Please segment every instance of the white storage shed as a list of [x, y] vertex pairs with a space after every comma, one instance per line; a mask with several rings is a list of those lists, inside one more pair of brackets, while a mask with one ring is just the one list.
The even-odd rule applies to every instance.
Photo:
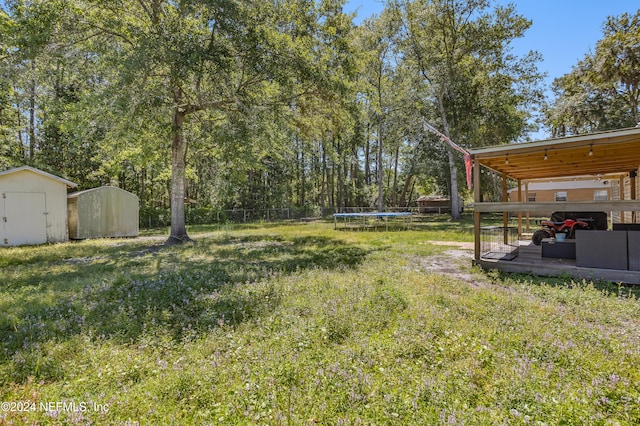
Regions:
[[136, 195], [116, 187], [104, 186], [74, 193], [68, 194], [68, 210], [69, 238], [76, 239], [122, 237], [134, 237], [139, 235], [139, 199]]
[[76, 188], [77, 184], [35, 168], [25, 166], [0, 172], [0, 193], [2, 197], [0, 207], [2, 222], [0, 226], [0, 246], [14, 246], [32, 244], [40, 244], [50, 242], [62, 242], [68, 240], [67, 214], [67, 188]]

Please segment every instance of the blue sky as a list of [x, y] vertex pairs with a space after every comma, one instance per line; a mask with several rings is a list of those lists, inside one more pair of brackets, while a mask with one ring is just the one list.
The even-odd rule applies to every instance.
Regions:
[[[640, 9], [640, 2], [635, 0], [497, 0], [501, 4], [514, 3], [517, 12], [533, 22], [523, 38], [517, 40], [513, 43], [514, 53], [521, 55], [533, 50], [540, 52], [544, 59], [539, 68], [549, 74], [548, 82], [571, 71], [572, 66], [582, 59], [586, 53], [593, 51], [597, 41], [602, 38], [602, 26], [608, 16], [618, 16], [625, 12], [632, 14]], [[357, 11], [356, 22], [382, 10], [384, 2], [380, 0], [350, 0], [345, 7], [348, 12]]]
[[[540, 52], [543, 57], [543, 62], [539, 63], [539, 69], [547, 74], [546, 85], [549, 90], [553, 80], [571, 71], [572, 67], [588, 53], [594, 50], [596, 42], [602, 38], [602, 28], [607, 16], [618, 16], [625, 12], [633, 15], [640, 7], [638, 0], [496, 0], [500, 4], [514, 3], [517, 12], [533, 22], [523, 38], [513, 41], [513, 53], [520, 56], [532, 50]], [[357, 11], [356, 22], [382, 10], [384, 2], [380, 0], [349, 0], [345, 8], [347, 12]]]

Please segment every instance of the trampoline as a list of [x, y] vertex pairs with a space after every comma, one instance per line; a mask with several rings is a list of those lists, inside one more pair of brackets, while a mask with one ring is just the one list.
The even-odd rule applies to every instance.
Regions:
[[412, 217], [412, 213], [408, 212], [371, 212], [367, 213], [334, 213], [334, 229], [338, 229], [339, 218], [344, 224], [344, 229], [351, 228], [364, 229], [375, 228], [382, 223], [388, 232], [389, 226], [389, 221], [395, 223], [400, 219], [403, 229], [407, 229]]

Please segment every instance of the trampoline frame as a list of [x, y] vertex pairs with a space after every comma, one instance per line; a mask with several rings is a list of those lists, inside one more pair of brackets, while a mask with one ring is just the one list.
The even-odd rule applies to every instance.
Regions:
[[412, 213], [408, 212], [370, 212], [364, 213], [334, 213], [334, 229], [338, 230], [338, 219], [344, 219], [345, 224], [344, 229], [349, 228], [351, 223], [366, 230], [370, 217], [380, 221], [384, 220], [385, 230], [389, 230], [389, 219], [394, 219], [401, 218], [404, 230], [408, 229], [408, 225], [411, 221], [412, 217]]

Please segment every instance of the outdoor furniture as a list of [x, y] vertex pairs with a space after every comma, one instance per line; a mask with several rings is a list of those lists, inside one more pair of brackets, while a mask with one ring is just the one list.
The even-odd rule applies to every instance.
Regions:
[[614, 231], [640, 231], [640, 224], [636, 223], [614, 223], [612, 226]]
[[542, 249], [541, 248], [542, 257], [550, 258], [571, 259], [576, 259], [576, 240], [571, 240], [559, 241], [551, 239], [543, 239], [541, 243]]
[[627, 231], [628, 256], [629, 266], [629, 270], [636, 271], [640, 271], [640, 230], [638, 231]]
[[[592, 234], [588, 242], [581, 244], [576, 237], [576, 262], [583, 266], [577, 266], [568, 261], [562, 262], [540, 261], [540, 257], [511, 262], [504, 262], [484, 258], [482, 248], [482, 230], [484, 218], [502, 212], [504, 226], [508, 226], [509, 220], [517, 215], [519, 235], [523, 234], [523, 223], [557, 210], [572, 212], [581, 215], [596, 212], [610, 212], [617, 216], [621, 213], [626, 220], [629, 212], [640, 212], [640, 201], [637, 197], [638, 177], [637, 171], [640, 164], [640, 128], [623, 129], [506, 145], [484, 146], [470, 150], [473, 163], [474, 203], [473, 207], [474, 223], [474, 263], [486, 269], [497, 269], [504, 272], [559, 276], [565, 274], [585, 279], [630, 283], [640, 283], [640, 271], [630, 271], [626, 238], [622, 242], [622, 248], [605, 247], [608, 243], [598, 240], [600, 235]], [[603, 189], [615, 186], [620, 190], [615, 194], [611, 191], [605, 199], [593, 189], [593, 198], [583, 201], [556, 195], [553, 202], [534, 198], [529, 183], [535, 180], [543, 180], [551, 186], [558, 179], [566, 180], [574, 177], [577, 181], [586, 175], [601, 182]], [[482, 183], [484, 169], [491, 171], [484, 176], [502, 176], [502, 200], [485, 200]], [[508, 199], [508, 179], [520, 182], [513, 200]], [[602, 269], [597, 266], [614, 268], [619, 267], [623, 269]], [[601, 232], [597, 229], [583, 232]]]
[[576, 230], [576, 265], [579, 267], [586, 267], [607, 269], [628, 270], [628, 254], [627, 231], [580, 230]]

